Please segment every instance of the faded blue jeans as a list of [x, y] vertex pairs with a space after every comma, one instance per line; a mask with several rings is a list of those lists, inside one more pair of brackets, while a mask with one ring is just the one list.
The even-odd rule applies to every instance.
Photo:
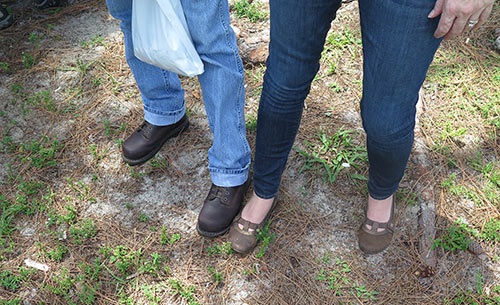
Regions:
[[[237, 45], [235, 35], [230, 26], [228, 0], [181, 0], [192, 39], [195, 47], [204, 64], [204, 73], [198, 76], [210, 128], [213, 135], [213, 143], [208, 152], [209, 168], [213, 184], [224, 187], [239, 186], [247, 180], [251, 156], [251, 152], [246, 137], [244, 110], [244, 71]], [[184, 91], [178, 75], [143, 62], [134, 56], [131, 30], [132, 0], [107, 0], [108, 10], [113, 17], [121, 21], [120, 26], [124, 36], [126, 58], [140, 91], [143, 102], [145, 120], [154, 125], [163, 126], [173, 124], [180, 120], [185, 113]]]
[[[370, 194], [374, 199], [386, 199], [396, 191], [403, 176], [413, 143], [416, 109], [419, 89], [424, 81], [428, 68], [441, 41], [433, 36], [439, 20], [426, 18], [434, 5], [436, 0], [359, 0], [363, 47], [363, 96], [361, 100], [361, 113], [363, 126], [367, 136], [367, 147], [370, 167], [368, 186]], [[299, 127], [305, 99], [310, 90], [311, 83], [317, 72], [327, 33], [340, 5], [341, 0], [270, 0], [271, 20], [271, 39], [258, 115], [256, 145], [254, 164], [254, 191], [261, 198], [272, 198], [277, 194], [282, 174]]]

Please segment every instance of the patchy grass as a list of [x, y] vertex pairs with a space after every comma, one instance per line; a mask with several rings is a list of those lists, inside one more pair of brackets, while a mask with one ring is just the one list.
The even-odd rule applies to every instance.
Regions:
[[247, 18], [253, 23], [264, 20], [268, 15], [267, 11], [262, 3], [258, 1], [244, 0], [238, 0], [233, 3], [231, 7], [235, 14], [239, 18]]
[[316, 171], [320, 169], [325, 171], [328, 182], [332, 183], [337, 180], [340, 173], [345, 170], [350, 178], [354, 178], [362, 180], [367, 180], [367, 178], [358, 172], [350, 173], [348, 169], [351, 167], [358, 171], [363, 168], [366, 168], [368, 160], [366, 150], [363, 144], [356, 140], [356, 133], [352, 130], [346, 130], [341, 127], [332, 136], [322, 132], [318, 137], [318, 141], [312, 142], [306, 141], [308, 148], [305, 150], [297, 149], [300, 155], [306, 159], [301, 171]]

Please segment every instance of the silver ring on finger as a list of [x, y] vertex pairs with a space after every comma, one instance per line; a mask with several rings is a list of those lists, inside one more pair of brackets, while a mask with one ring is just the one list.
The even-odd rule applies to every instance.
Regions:
[[470, 20], [468, 24], [469, 29], [470, 28], [473, 28], [478, 22], [478, 20]]

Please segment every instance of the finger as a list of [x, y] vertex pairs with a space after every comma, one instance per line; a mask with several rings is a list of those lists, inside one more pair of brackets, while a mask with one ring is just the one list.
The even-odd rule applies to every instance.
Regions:
[[476, 12], [472, 15], [469, 17], [467, 26], [468, 30], [472, 30], [477, 28], [479, 24], [480, 17], [483, 11], [483, 10]]
[[488, 6], [485, 10], [483, 10], [478, 20], [479, 22], [475, 25], [474, 29], [478, 28], [484, 24], [486, 22], [492, 11], [493, 5], [490, 5], [492, 6]]
[[455, 19], [451, 28], [446, 34], [443, 38], [447, 40], [453, 39], [465, 32], [467, 28], [468, 20], [470, 19], [461, 17], [462, 18], [457, 18]]
[[434, 37], [439, 38], [441, 38], [447, 34], [450, 30], [454, 24], [454, 22], [456, 18], [454, 15], [442, 14], [436, 30], [434, 34]]
[[437, 0], [434, 7], [431, 11], [428, 16], [428, 18], [434, 18], [438, 16], [442, 13], [444, 4], [444, 0]]

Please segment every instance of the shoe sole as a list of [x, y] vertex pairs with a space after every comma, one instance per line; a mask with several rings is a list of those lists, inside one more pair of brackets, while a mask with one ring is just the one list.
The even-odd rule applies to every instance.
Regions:
[[231, 226], [229, 226], [223, 230], [218, 232], [212, 232], [204, 231], [200, 229], [198, 223], [197, 225], [197, 231], [201, 236], [209, 238], [215, 238], [223, 235], [229, 231], [230, 227]]
[[132, 166], [136, 166], [141, 165], [145, 163], [156, 155], [161, 149], [166, 142], [170, 139], [178, 136], [183, 132], [187, 130], [189, 126], [189, 120], [186, 120], [186, 122], [170, 132], [164, 139], [160, 145], [154, 150], [145, 156], [139, 159], [131, 159], [127, 158], [122, 152], [122, 158], [128, 165]]

